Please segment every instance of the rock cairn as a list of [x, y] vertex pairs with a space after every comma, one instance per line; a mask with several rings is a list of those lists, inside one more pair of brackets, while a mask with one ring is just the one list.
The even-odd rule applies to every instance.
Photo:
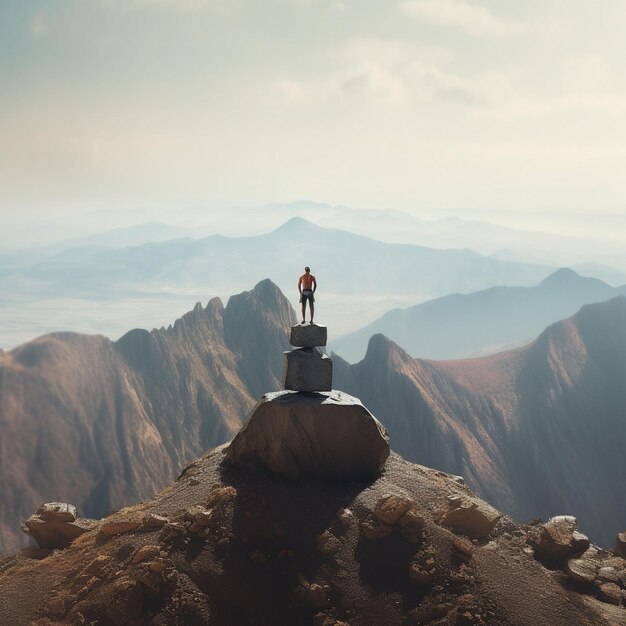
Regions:
[[327, 343], [327, 327], [314, 324], [307, 325], [296, 325], [291, 328], [290, 343], [296, 349], [285, 352], [285, 378], [284, 385], [285, 389], [304, 392], [332, 391], [332, 362], [331, 358], [317, 350], [317, 347], [324, 347]]
[[225, 451], [227, 463], [251, 468], [260, 465], [279, 476], [291, 480], [314, 478], [326, 480], [370, 480], [380, 473], [389, 454], [389, 445], [386, 430], [358, 399], [343, 392], [332, 389], [332, 360], [317, 349], [327, 344], [327, 330], [325, 326], [310, 324], [292, 326], [289, 340], [294, 349], [285, 353], [285, 390], [264, 395], [241, 430]]

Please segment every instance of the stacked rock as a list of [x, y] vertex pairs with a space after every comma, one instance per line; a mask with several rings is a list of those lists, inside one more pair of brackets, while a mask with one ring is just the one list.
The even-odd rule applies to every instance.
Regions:
[[372, 480], [380, 473], [389, 454], [389, 444], [386, 430], [358, 399], [332, 388], [332, 359], [316, 350], [327, 343], [327, 330], [325, 326], [310, 324], [291, 327], [290, 342], [296, 349], [285, 352], [285, 390], [265, 394], [253, 410], [249, 419], [225, 451], [226, 461], [233, 465], [248, 467], [261, 466], [283, 478], [291, 480], [310, 478], [329, 480]]
[[291, 327], [290, 342], [296, 349], [285, 352], [285, 378], [284, 385], [285, 389], [302, 392], [332, 391], [332, 359], [318, 351], [317, 347], [327, 346], [327, 327], [314, 324], [307, 325], [298, 325]]

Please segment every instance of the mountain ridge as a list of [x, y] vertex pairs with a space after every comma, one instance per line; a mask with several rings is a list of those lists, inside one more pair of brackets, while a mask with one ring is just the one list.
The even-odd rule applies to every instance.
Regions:
[[[72, 499], [87, 515], [98, 517], [119, 505], [150, 495], [173, 478], [184, 464], [210, 446], [224, 442], [236, 432], [261, 391], [277, 389], [282, 372], [282, 350], [288, 346], [286, 328], [295, 321], [293, 310], [278, 288], [269, 281], [262, 281], [251, 291], [231, 297], [226, 306], [214, 298], [204, 308], [199, 304], [167, 328], [129, 331], [115, 343], [105, 337], [63, 332], [43, 336], [0, 355], [0, 426], [2, 430], [1, 452], [0, 499], [14, 504], [0, 512], [0, 545], [6, 547], [25, 543], [18, 533], [20, 521], [45, 500]], [[249, 344], [250, 332], [255, 334], [264, 350]]]
[[354, 332], [340, 337], [332, 342], [331, 349], [351, 362], [362, 359], [369, 335], [381, 332], [405, 348], [415, 357], [438, 359], [465, 358], [501, 350], [530, 341], [549, 324], [574, 313], [584, 304], [605, 300], [620, 294], [626, 294], [626, 285], [615, 288], [597, 279], [581, 276], [569, 268], [560, 268], [533, 287], [511, 287], [497, 286], [467, 294], [451, 294], [404, 309], [392, 309], [373, 322]]
[[518, 520], [546, 517], [565, 510], [577, 516], [584, 531], [608, 545], [626, 520], [626, 506], [615, 500], [612, 487], [616, 478], [626, 476], [624, 456], [626, 437], [622, 424], [626, 414], [626, 296], [619, 296], [606, 302], [583, 306], [573, 317], [551, 324], [530, 345], [484, 357], [443, 361], [415, 359], [379, 335], [372, 337], [373, 351], [353, 366], [334, 354], [336, 386], [360, 397], [389, 430], [392, 447], [408, 459], [464, 476], [470, 486], [486, 499]]

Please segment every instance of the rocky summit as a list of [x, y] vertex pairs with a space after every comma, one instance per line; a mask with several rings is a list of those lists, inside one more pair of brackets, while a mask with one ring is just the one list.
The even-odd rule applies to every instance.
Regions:
[[[191, 464], [176, 482], [152, 498], [101, 519], [66, 548], [39, 560], [26, 555], [0, 556], [0, 624], [48, 626], [96, 624], [102, 626], [417, 626], [422, 624], [465, 626], [614, 626], [626, 623], [626, 609], [623, 604], [626, 581], [626, 559], [593, 546], [561, 554], [547, 567], [535, 548], [552, 541], [552, 527], [518, 525], [476, 498], [458, 477], [409, 463], [392, 452], [381, 474], [368, 482], [285, 481], [269, 472], [226, 464], [221, 446]], [[576, 539], [569, 519], [559, 534], [559, 544]]]

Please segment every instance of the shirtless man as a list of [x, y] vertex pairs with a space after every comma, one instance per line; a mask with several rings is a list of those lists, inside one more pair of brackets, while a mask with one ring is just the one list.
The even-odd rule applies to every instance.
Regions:
[[309, 303], [311, 316], [310, 324], [313, 324], [314, 310], [314, 293], [317, 287], [316, 278], [310, 273], [310, 269], [307, 265], [305, 268], [305, 273], [299, 279], [298, 284], [298, 288], [300, 295], [300, 301], [302, 305], [302, 324], [305, 324], [305, 312], [307, 299]]

